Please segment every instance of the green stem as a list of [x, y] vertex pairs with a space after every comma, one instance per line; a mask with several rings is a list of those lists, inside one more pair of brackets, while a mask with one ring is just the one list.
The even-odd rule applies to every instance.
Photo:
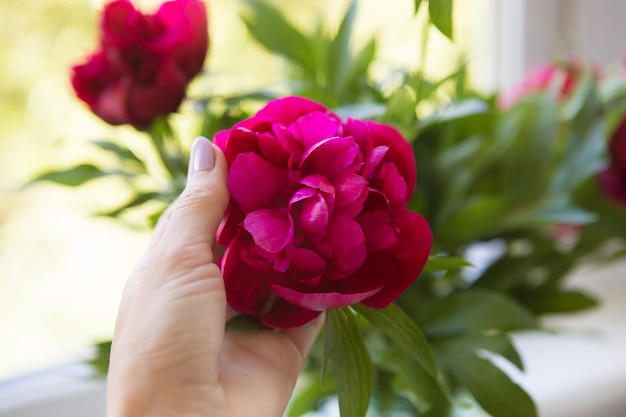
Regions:
[[149, 130], [151, 141], [156, 151], [163, 166], [169, 174], [171, 178], [175, 181], [178, 188], [182, 189], [185, 183], [187, 167], [178, 142], [167, 120], [165, 119], [159, 119], [154, 122]]

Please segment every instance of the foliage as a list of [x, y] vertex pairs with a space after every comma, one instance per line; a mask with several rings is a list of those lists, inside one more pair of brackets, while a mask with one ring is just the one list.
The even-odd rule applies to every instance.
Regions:
[[[418, 185], [409, 207], [427, 217], [434, 235], [434, 250], [421, 277], [392, 306], [378, 311], [361, 305], [328, 312], [325, 331], [303, 369], [302, 388], [292, 402], [288, 415], [297, 416], [320, 407], [326, 399], [337, 395], [342, 416], [389, 415], [448, 417], [456, 407], [470, 407], [462, 398], [470, 397], [493, 417], [532, 417], [538, 415], [531, 397], [491, 360], [497, 355], [523, 371], [523, 363], [510, 338], [510, 332], [540, 330], [543, 314], [577, 312], [597, 305], [594, 296], [566, 287], [567, 276], [583, 263], [612, 261], [626, 255], [624, 209], [601, 192], [596, 176], [607, 164], [607, 141], [613, 127], [626, 108], [626, 81], [616, 75], [602, 81], [584, 71], [572, 94], [563, 99], [551, 88], [522, 97], [509, 107], [503, 107], [495, 95], [478, 94], [468, 86], [465, 65], [439, 80], [427, 80], [421, 68], [405, 69], [401, 84], [389, 92], [370, 77], [370, 69], [378, 54], [375, 36], [357, 49], [352, 38], [358, 1], [351, 1], [335, 31], [321, 23], [309, 33], [290, 21], [271, 1], [244, 0], [241, 16], [252, 38], [266, 50], [285, 59], [290, 93], [305, 96], [326, 104], [343, 117], [370, 118], [396, 126], [412, 145], [419, 172]], [[144, 208], [150, 225], [184, 187], [187, 155], [166, 119], [160, 119], [145, 134], [158, 159], [156, 166], [118, 141], [94, 141], [93, 146], [116, 157], [115, 167], [85, 164], [39, 175], [34, 181], [49, 181], [68, 186], [81, 186], [112, 177], [122, 178], [135, 195], [121, 206], [101, 214], [122, 220], [126, 212]], [[277, 96], [267, 90], [243, 91], [226, 96], [187, 97], [202, 119], [198, 133], [209, 137], [250, 115], [252, 109]], [[430, 23], [452, 40], [452, 0], [416, 0], [411, 14], [427, 8]], [[473, 266], [466, 261], [474, 249], [488, 245], [495, 248], [493, 262]], [[262, 328], [256, 319], [241, 317], [228, 324], [228, 331], [250, 331]], [[165, 183], [147, 182], [157, 172], [165, 176]]]

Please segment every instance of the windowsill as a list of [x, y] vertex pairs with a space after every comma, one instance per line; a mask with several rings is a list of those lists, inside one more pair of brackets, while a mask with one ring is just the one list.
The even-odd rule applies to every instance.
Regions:
[[[626, 276], [626, 262], [597, 271], [577, 274], [570, 279], [572, 286], [588, 290], [601, 299], [601, 306], [593, 311], [574, 316], [552, 317], [546, 320], [546, 326], [559, 333], [529, 333], [516, 335], [514, 339], [526, 365], [526, 373], [521, 373], [510, 366], [505, 366], [513, 378], [526, 388], [538, 404], [541, 417], [585, 417], [590, 416], [623, 417], [626, 406], [626, 399], [623, 388], [626, 384], [626, 288], [622, 278]], [[88, 380], [90, 369], [81, 363], [70, 363], [5, 381], [0, 381], [0, 417], [45, 417], [104, 416], [105, 380]]]

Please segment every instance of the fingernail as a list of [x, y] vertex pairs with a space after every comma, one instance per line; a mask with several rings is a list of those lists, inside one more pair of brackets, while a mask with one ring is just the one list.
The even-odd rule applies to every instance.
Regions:
[[194, 141], [192, 146], [189, 167], [189, 171], [188, 175], [190, 176], [199, 171], [207, 171], [212, 170], [215, 164], [215, 155], [212, 143], [206, 137], [197, 137]]

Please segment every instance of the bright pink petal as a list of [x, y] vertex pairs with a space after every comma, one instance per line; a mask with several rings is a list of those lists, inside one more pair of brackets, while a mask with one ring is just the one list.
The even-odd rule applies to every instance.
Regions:
[[336, 191], [336, 198], [335, 202], [336, 206], [341, 207], [345, 206], [357, 200], [362, 194], [367, 184], [367, 180], [362, 176], [346, 170], [339, 174], [335, 179], [334, 184]]
[[277, 166], [282, 166], [286, 167], [289, 159], [289, 154], [283, 150], [281, 141], [278, 140], [273, 134], [263, 133], [258, 136], [258, 143], [263, 157], [269, 162]]
[[389, 148], [386, 146], [378, 146], [373, 148], [371, 152], [367, 154], [363, 168], [360, 175], [368, 179], [372, 179], [376, 169], [380, 164], [382, 160], [387, 152]]
[[338, 215], [333, 217], [327, 231], [327, 241], [332, 245], [333, 261], [334, 266], [340, 271], [346, 273], [354, 271], [362, 265], [365, 260], [366, 255], [366, 251], [363, 232], [357, 222], [346, 216]]
[[353, 165], [357, 159], [357, 157], [360, 153], [358, 148], [354, 143], [353, 138], [349, 137], [345, 138], [341, 137], [334, 137], [318, 143], [304, 153], [302, 160], [301, 169], [304, 175], [316, 174], [320, 174], [333, 181], [336, 175]]
[[258, 111], [256, 116], [273, 120], [278, 123], [287, 124], [291, 124], [301, 116], [310, 113], [318, 111], [321, 112], [325, 112], [328, 110], [321, 104], [306, 98], [294, 96], [289, 96], [282, 98], [273, 100], [268, 103], [265, 107]]
[[329, 138], [334, 137], [341, 136], [341, 122], [336, 116], [317, 111], [303, 115], [295, 122], [289, 126], [288, 131], [291, 136], [297, 139], [302, 143], [305, 150], [310, 148], [317, 143]]
[[285, 247], [285, 253], [291, 264], [298, 269], [309, 272], [322, 270], [326, 265], [326, 261], [318, 254], [314, 251], [309, 249], [292, 246]]
[[330, 211], [325, 199], [319, 194], [318, 194], [313, 197], [307, 199], [303, 201], [298, 218], [298, 224], [305, 232], [312, 233], [320, 233], [325, 230], [329, 223]]
[[385, 196], [391, 209], [395, 211], [404, 209], [407, 203], [409, 194], [407, 194], [407, 185], [403, 177], [399, 173], [395, 165], [391, 163], [384, 163], [381, 167], [374, 181], [374, 187], [381, 191]]
[[384, 308], [399, 297], [417, 278], [421, 272], [429, 256], [432, 245], [432, 233], [426, 220], [419, 214], [407, 210], [400, 214], [396, 220], [397, 237], [399, 241], [397, 245], [384, 252], [393, 260], [397, 267], [397, 271], [386, 282], [382, 290], [362, 302], [366, 305], [373, 308]]
[[280, 189], [280, 179], [281, 173], [280, 169], [264, 160], [254, 153], [239, 154], [234, 161], [230, 169], [228, 181], [228, 188], [232, 198], [240, 204], [244, 212], [250, 212], [258, 209], [267, 208], [278, 193]]
[[404, 179], [407, 185], [406, 196], [407, 201], [412, 195], [416, 185], [417, 173], [415, 158], [411, 144], [394, 128], [388, 125], [374, 122], [369, 122], [369, 124], [372, 135], [374, 146], [386, 146], [389, 148], [384, 158], [384, 162], [390, 162], [396, 165], [399, 173]]
[[325, 193], [334, 195], [335, 191], [335, 188], [328, 178], [322, 175], [316, 174], [312, 174], [302, 178], [299, 182], [300, 184], [305, 185], [311, 188], [317, 189]]
[[293, 240], [294, 232], [293, 221], [288, 213], [267, 209], [262, 209], [249, 213], [244, 220], [244, 227], [252, 236], [256, 245], [262, 249], [270, 253], [278, 253]]
[[361, 120], [354, 119], [348, 118], [344, 125], [344, 136], [350, 136], [354, 137], [355, 142], [361, 151], [364, 155], [368, 155], [371, 151], [373, 147], [372, 136], [369, 127], [369, 123]]
[[[224, 152], [225, 152], [228, 145], [229, 140], [231, 134], [231, 130], [224, 130], [216, 133], [213, 140], [214, 144], [218, 147]], [[229, 164], [233, 162], [228, 160]]]
[[291, 304], [293, 304], [309, 310], [322, 311], [329, 309], [334, 309], [346, 307], [359, 302], [373, 295], [381, 289], [379, 288], [359, 293], [346, 294], [335, 292], [303, 293], [293, 289], [274, 284], [271, 284], [271, 289], [280, 297], [284, 299]]

